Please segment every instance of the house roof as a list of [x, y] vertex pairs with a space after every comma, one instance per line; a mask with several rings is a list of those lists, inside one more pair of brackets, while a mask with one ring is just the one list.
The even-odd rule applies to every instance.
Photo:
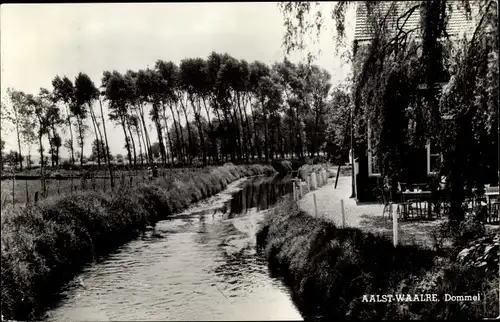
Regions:
[[[453, 37], [459, 37], [465, 34], [472, 32], [474, 24], [472, 20], [466, 18], [466, 10], [462, 7], [460, 8], [454, 7], [449, 18], [447, 29], [448, 34]], [[372, 38], [371, 26], [368, 20], [368, 12], [363, 0], [357, 4], [355, 30], [354, 41], [364, 41], [371, 40]], [[397, 18], [406, 12], [409, 8], [419, 3], [415, 1], [382, 1], [380, 5], [374, 8], [374, 12], [385, 14], [388, 12], [391, 5], [397, 3], [396, 9], [387, 16], [390, 28], [396, 30], [396, 24]], [[420, 12], [418, 8], [411, 15], [402, 29], [406, 31], [420, 27]], [[402, 24], [405, 19], [401, 19], [399, 23]]]

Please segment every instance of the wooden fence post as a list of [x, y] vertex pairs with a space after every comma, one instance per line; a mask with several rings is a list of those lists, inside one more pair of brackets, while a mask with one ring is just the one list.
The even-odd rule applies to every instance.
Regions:
[[318, 215], [317, 210], [317, 204], [316, 195], [317, 194], [313, 193], [314, 207], [315, 217], [319, 216]]
[[28, 187], [27, 180], [23, 180], [25, 181], [25, 189], [26, 199], [26, 203], [29, 203], [30, 198], [29, 197], [29, 192]]
[[398, 220], [397, 216], [397, 212], [393, 212], [392, 205], [392, 203], [390, 203], [390, 212], [392, 212], [393, 218], [393, 241], [394, 247], [397, 247], [398, 241], [398, 224], [397, 220]]
[[293, 200], [295, 201], [297, 200], [296, 195], [297, 194], [296, 187], [296, 182], [294, 181], [292, 182], [293, 186]]
[[15, 205], [15, 174], [14, 174], [12, 182], [12, 204]]
[[39, 197], [39, 193], [40, 192], [36, 191], [34, 196], [34, 200], [35, 204], [38, 202]]
[[344, 229], [346, 225], [345, 222], [345, 216], [344, 201], [345, 200], [341, 199], [341, 205], [342, 221], [342, 225]]

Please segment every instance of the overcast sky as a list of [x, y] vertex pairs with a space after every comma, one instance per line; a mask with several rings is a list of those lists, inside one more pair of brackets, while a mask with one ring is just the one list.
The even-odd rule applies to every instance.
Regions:
[[[128, 69], [136, 70], [153, 66], [157, 59], [170, 60], [179, 63], [181, 59], [189, 57], [206, 57], [213, 51], [229, 54], [236, 58], [249, 61], [260, 60], [269, 64], [284, 59], [282, 41], [285, 31], [282, 16], [276, 3], [265, 2], [261, 3], [187, 3], [153, 4], [45, 4], [1, 5], [1, 93], [4, 100], [6, 89], [10, 87], [30, 93], [37, 94], [41, 86], [52, 90], [51, 82], [55, 75], [66, 76], [73, 80], [79, 72], [86, 72], [99, 87], [103, 71], [115, 69], [123, 73]], [[311, 49], [316, 52], [322, 49], [316, 63], [331, 72], [334, 85], [342, 81], [350, 71], [350, 66], [342, 64], [340, 59], [334, 55], [332, 37], [334, 32], [331, 28], [324, 31], [318, 45]], [[109, 124], [111, 153], [123, 153], [124, 136], [120, 128]], [[2, 120], [2, 139], [6, 141], [7, 149], [14, 149], [16, 143], [14, 135]], [[348, 40], [352, 37], [353, 15], [353, 10], [348, 15], [349, 23], [347, 27]], [[322, 3], [324, 16], [329, 17], [332, 3]], [[294, 61], [304, 57], [304, 53], [297, 53], [290, 58]], [[89, 137], [84, 149], [89, 152], [90, 142], [93, 138]], [[36, 154], [36, 146], [31, 153]], [[68, 155], [64, 150], [63, 157]]]

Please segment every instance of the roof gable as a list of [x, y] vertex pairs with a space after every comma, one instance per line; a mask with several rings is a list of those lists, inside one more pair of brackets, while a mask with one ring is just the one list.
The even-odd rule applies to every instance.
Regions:
[[[386, 19], [388, 23], [389, 29], [396, 31], [397, 19], [406, 12], [413, 6], [420, 2], [415, 1], [381, 1], [379, 5], [372, 12], [383, 15], [387, 15]], [[465, 9], [454, 7], [449, 18], [447, 29], [448, 34], [452, 37], [461, 37], [462, 35], [472, 33], [474, 24], [473, 21], [467, 18]], [[372, 39], [372, 34], [370, 23], [368, 20], [368, 12], [365, 3], [362, 1], [357, 4], [354, 41], [366, 41]], [[414, 30], [420, 28], [420, 10], [418, 9], [413, 11], [402, 28], [405, 31]], [[399, 24], [402, 25], [406, 18], [400, 19]], [[392, 7], [393, 10], [388, 10]]]

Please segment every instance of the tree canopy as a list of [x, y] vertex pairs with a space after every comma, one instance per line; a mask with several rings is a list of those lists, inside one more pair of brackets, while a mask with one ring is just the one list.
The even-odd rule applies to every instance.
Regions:
[[[34, 126], [28, 127], [38, 134], [33, 141], [43, 151], [44, 138], [48, 139], [51, 146], [50, 150], [58, 155], [60, 146], [69, 150], [73, 161], [77, 155], [83, 165], [85, 143], [89, 135], [95, 136], [91, 141], [106, 145], [106, 119], [122, 129], [128, 161], [133, 164], [148, 162], [160, 162], [164, 164], [206, 164], [240, 160], [298, 158], [325, 156], [332, 157], [332, 145], [326, 143], [327, 131], [335, 124], [326, 122], [327, 116], [337, 107], [331, 97], [330, 74], [319, 66], [293, 63], [287, 60], [269, 65], [259, 61], [248, 62], [225, 53], [212, 52], [207, 57], [184, 58], [178, 65], [171, 61], [157, 60], [152, 68], [146, 68], [134, 71], [103, 71], [99, 90], [87, 74], [80, 72], [72, 82], [67, 76], [56, 75], [52, 81], [53, 91], [45, 89], [36, 95], [12, 93], [12, 107], [21, 107], [15, 111], [29, 111], [38, 121]], [[108, 159], [108, 149], [97, 149], [92, 143], [92, 153], [99, 163]], [[27, 138], [28, 134], [23, 132], [22, 113], [19, 117], [19, 139]], [[102, 115], [102, 104], [107, 105], [108, 115]], [[75, 141], [80, 151], [75, 154]], [[341, 122], [341, 117], [329, 119]], [[331, 130], [329, 136], [337, 134]], [[62, 139], [65, 134], [70, 138]]]
[[[454, 219], [460, 220], [464, 216], [460, 205], [473, 186], [481, 186], [497, 173], [498, 157], [494, 151], [498, 151], [498, 3], [492, 0], [466, 1], [427, 0], [402, 2], [364, 1], [356, 4], [366, 11], [366, 21], [372, 37], [364, 44], [354, 43], [351, 56], [354, 74], [352, 94], [354, 104], [356, 143], [366, 146], [368, 123], [373, 134], [372, 150], [377, 154], [382, 175], [391, 179], [394, 186], [404, 171], [404, 160], [409, 148], [423, 146], [430, 140], [435, 140], [443, 154], [443, 161], [440, 167], [440, 173], [448, 177], [451, 191]], [[284, 39], [284, 45], [287, 50], [306, 49], [304, 40], [315, 29], [320, 30], [324, 24], [323, 19], [313, 19], [314, 13], [319, 16], [318, 4], [295, 2], [280, 4], [285, 20], [286, 33]], [[466, 12], [467, 19], [472, 22], [473, 30], [467, 37], [458, 38], [448, 32], [448, 23], [453, 14], [461, 10]], [[336, 3], [332, 12], [332, 18], [337, 30], [336, 45], [341, 44], [345, 37], [345, 12], [354, 2], [342, 1]], [[404, 28], [412, 12], [418, 12], [421, 20], [417, 29]], [[434, 85], [441, 82], [447, 83], [442, 91]]]

